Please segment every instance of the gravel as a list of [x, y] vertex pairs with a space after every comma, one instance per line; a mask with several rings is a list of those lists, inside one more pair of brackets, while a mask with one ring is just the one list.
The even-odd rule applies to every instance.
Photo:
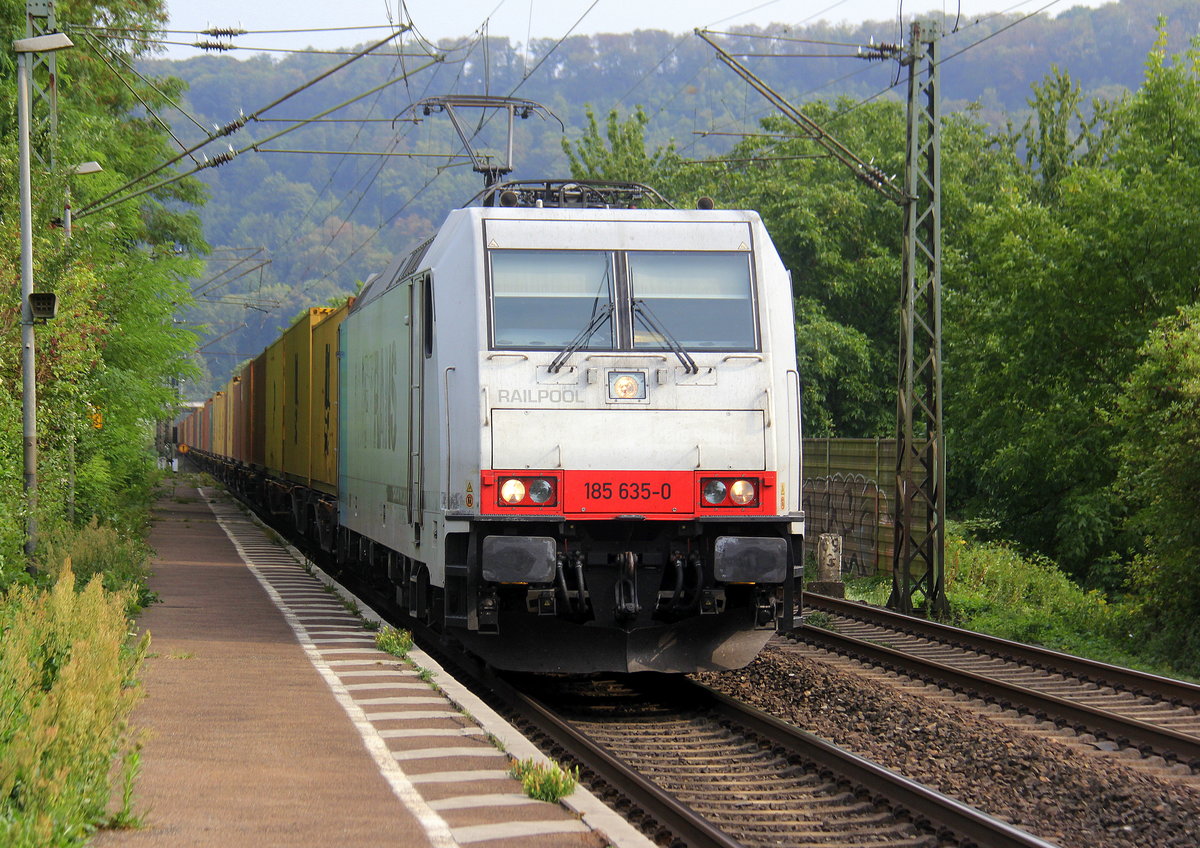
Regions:
[[976, 713], [935, 698], [905, 692], [776, 648], [768, 648], [754, 663], [740, 671], [696, 674], [698, 680], [793, 724], [1065, 848], [1196, 848], [1200, 843], [1200, 791], [1188, 785], [1147, 775], [1107, 758], [1083, 754], [1066, 746], [1007, 728]]

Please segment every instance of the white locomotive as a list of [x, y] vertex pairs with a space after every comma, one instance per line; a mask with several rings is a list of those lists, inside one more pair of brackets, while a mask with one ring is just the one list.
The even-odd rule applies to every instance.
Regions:
[[340, 326], [337, 546], [341, 557], [389, 577], [408, 612], [433, 623], [499, 668], [558, 672], [671, 671], [740, 667], [751, 660], [776, 628], [791, 627], [802, 536], [800, 392], [790, 278], [755, 212], [711, 209], [654, 211], [628, 207], [644, 190], [632, 185], [574, 183], [505, 183], [485, 191], [480, 204], [451, 212], [435, 236], [370, 281]]

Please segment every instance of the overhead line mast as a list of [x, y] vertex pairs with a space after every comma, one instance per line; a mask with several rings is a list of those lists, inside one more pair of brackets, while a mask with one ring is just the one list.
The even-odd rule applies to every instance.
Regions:
[[[904, 187], [899, 187], [877, 167], [864, 161], [698, 29], [695, 33], [715, 50], [721, 60], [854, 174], [857, 178], [904, 211], [896, 417], [897, 455], [894, 521], [893, 588], [887, 605], [904, 613], [943, 614], [947, 608], [944, 573], [946, 453], [942, 421], [940, 89], [937, 72], [937, 36], [914, 21], [907, 50], [895, 45], [872, 45], [863, 59], [896, 57], [909, 71]], [[923, 602], [913, 603], [918, 592]]]

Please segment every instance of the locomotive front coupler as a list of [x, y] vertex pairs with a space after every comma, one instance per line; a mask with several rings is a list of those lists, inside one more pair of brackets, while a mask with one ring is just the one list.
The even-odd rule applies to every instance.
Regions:
[[615, 614], [618, 619], [636, 619], [641, 608], [638, 601], [637, 578], [637, 554], [632, 551], [627, 551], [617, 555], [618, 573], [614, 588], [615, 594]]

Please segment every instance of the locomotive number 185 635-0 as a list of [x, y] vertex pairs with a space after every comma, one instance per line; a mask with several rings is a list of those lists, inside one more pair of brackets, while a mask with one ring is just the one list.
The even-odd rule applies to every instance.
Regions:
[[672, 485], [668, 482], [654, 484], [647, 482], [626, 482], [616, 483], [592, 481], [584, 484], [583, 488], [586, 499], [607, 501], [615, 498], [624, 501], [633, 501], [659, 499], [668, 501], [671, 497]]
[[615, 514], [666, 515], [690, 514], [694, 509], [693, 501], [694, 475], [692, 471], [648, 471], [623, 470], [565, 472], [563, 484], [565, 512], [590, 516]]

